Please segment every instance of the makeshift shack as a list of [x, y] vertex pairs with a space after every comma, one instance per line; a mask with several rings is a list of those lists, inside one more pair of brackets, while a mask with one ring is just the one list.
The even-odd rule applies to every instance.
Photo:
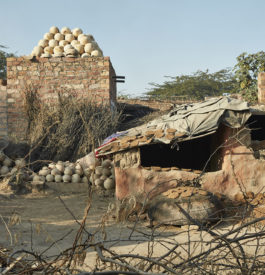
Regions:
[[261, 158], [265, 148], [265, 112], [250, 108], [247, 103], [227, 97], [221, 97], [198, 103], [178, 106], [167, 114], [138, 127], [116, 134], [96, 151], [98, 157], [113, 157], [115, 169], [116, 187], [116, 195], [119, 200], [133, 195], [140, 198], [151, 197], [176, 186], [180, 186], [185, 183], [191, 186], [198, 184], [212, 193], [221, 193], [232, 199], [240, 193], [250, 191], [255, 193], [262, 192], [265, 186], [265, 160]]

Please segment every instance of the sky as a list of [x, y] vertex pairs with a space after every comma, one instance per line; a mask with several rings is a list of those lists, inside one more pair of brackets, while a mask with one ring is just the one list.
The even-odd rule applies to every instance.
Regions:
[[16, 53], [18, 55], [28, 55], [51, 26], [56, 26], [60, 29], [65, 26], [71, 29], [78, 27], [82, 29], [84, 33], [89, 33], [93, 35], [106, 56], [110, 56], [117, 75], [122, 75], [126, 77], [126, 83], [118, 83], [118, 93], [132, 97], [143, 95], [151, 88], [150, 82], [163, 83], [165, 76], [173, 76], [192, 73], [198, 70], [204, 70], [208, 69], [213, 72], [229, 67], [233, 67], [236, 63], [236, 57], [243, 52], [254, 53], [265, 49], [265, 23], [264, 19], [265, 5], [265, 0], [92, 0], [0, 0], [0, 44], [8, 47], [7, 51]]

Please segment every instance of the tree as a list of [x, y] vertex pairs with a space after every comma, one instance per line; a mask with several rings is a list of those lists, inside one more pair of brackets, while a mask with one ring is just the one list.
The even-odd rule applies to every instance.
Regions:
[[174, 77], [167, 77], [171, 80], [166, 81], [162, 84], [150, 83], [152, 87], [147, 93], [148, 96], [153, 97], [157, 97], [163, 99], [170, 97], [186, 97], [194, 99], [202, 99], [206, 96], [218, 96], [224, 93], [234, 93], [237, 87], [237, 83], [235, 79], [231, 69], [224, 69], [210, 74], [208, 70], [204, 71], [199, 70], [191, 75], [182, 75]]
[[7, 47], [0, 45], [0, 79], [6, 79], [6, 59], [7, 57], [11, 57], [16, 56], [12, 53], [8, 53], [3, 50], [3, 49], [7, 49], [5, 48]]
[[261, 72], [265, 71], [265, 52], [261, 51], [253, 54], [248, 54], [245, 52], [238, 56], [237, 59], [237, 63], [234, 68], [235, 72], [235, 76], [239, 85], [239, 89], [244, 98], [249, 101], [253, 102], [257, 101], [257, 81], [258, 73]]

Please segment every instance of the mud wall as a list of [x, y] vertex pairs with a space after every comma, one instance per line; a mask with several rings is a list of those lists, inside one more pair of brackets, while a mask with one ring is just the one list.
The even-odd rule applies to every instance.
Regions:
[[1, 137], [5, 137], [8, 135], [7, 122], [7, 87], [5, 81], [2, 81], [0, 78], [0, 139]]
[[197, 101], [187, 100], [149, 100], [133, 99], [129, 99], [119, 98], [118, 101], [120, 103], [135, 104], [148, 107], [156, 110], [165, 111], [169, 110], [175, 106], [179, 104], [192, 103]]
[[[250, 191], [255, 193], [264, 192], [265, 176], [265, 161], [255, 158], [253, 151], [250, 147], [251, 145], [251, 133], [247, 128], [237, 129], [232, 129], [223, 125], [218, 130], [214, 136], [215, 141], [212, 145], [215, 153], [211, 156], [213, 163], [210, 168], [210, 172], [204, 172], [200, 170], [185, 169], [177, 167], [162, 167], [158, 166], [144, 167], [141, 161], [140, 151], [130, 150], [114, 154], [115, 175], [116, 181], [116, 195], [118, 199], [123, 199], [130, 196], [136, 196], [143, 199], [147, 196], [151, 197], [178, 185], [188, 184], [193, 182], [197, 177], [205, 190], [215, 193], [220, 193], [232, 199], [237, 195], [241, 193]], [[195, 157], [191, 153], [190, 158]]]
[[42, 101], [54, 103], [58, 97], [58, 93], [70, 92], [79, 97], [91, 98], [95, 102], [104, 102], [112, 105], [116, 105], [116, 84], [113, 79], [115, 72], [113, 68], [109, 57], [70, 58], [38, 58], [31, 60], [21, 57], [17, 58], [7, 58], [7, 116], [8, 134], [15, 137], [20, 140], [24, 140], [27, 127], [27, 122], [23, 106], [25, 95], [28, 91], [37, 91]]

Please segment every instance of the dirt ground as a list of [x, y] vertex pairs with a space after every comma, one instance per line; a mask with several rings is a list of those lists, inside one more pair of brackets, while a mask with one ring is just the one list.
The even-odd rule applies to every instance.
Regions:
[[[84, 193], [80, 194], [61, 194], [50, 192], [47, 194], [38, 193], [25, 195], [15, 195], [11, 193], [3, 192], [0, 195], [0, 247], [6, 247], [14, 252], [22, 249], [35, 252], [48, 259], [59, 254], [66, 249], [72, 247], [77, 232], [80, 227], [78, 223], [82, 220], [86, 206], [88, 202], [88, 194]], [[102, 219], [109, 209], [109, 205], [115, 202], [114, 196], [104, 197], [93, 193], [91, 207], [88, 214], [85, 230], [94, 235], [94, 243], [104, 243], [105, 247], [110, 248], [117, 253], [122, 254], [135, 254], [143, 256], [152, 255], [158, 257], [168, 252], [170, 248], [179, 243], [184, 244], [179, 249], [180, 260], [184, 258], [189, 253], [194, 255], [203, 251], [209, 250], [209, 243], [213, 238], [205, 231], [190, 230], [169, 226], [160, 228], [154, 232], [148, 227], [149, 221], [143, 221], [136, 224], [133, 222], [127, 222], [117, 223], [109, 214], [104, 229], [102, 226]], [[93, 247], [87, 251], [84, 263], [79, 270], [91, 271], [95, 270], [97, 257]], [[215, 230], [223, 234], [232, 230], [234, 225], [224, 225]], [[246, 250], [248, 254], [254, 252], [257, 244], [253, 241]], [[246, 228], [242, 235], [246, 234], [246, 230], [254, 233], [256, 229]], [[264, 239], [260, 244], [263, 250], [259, 253], [264, 253]], [[203, 240], [204, 244], [196, 245], [196, 241]], [[194, 242], [190, 252], [191, 246], [187, 244]]]

